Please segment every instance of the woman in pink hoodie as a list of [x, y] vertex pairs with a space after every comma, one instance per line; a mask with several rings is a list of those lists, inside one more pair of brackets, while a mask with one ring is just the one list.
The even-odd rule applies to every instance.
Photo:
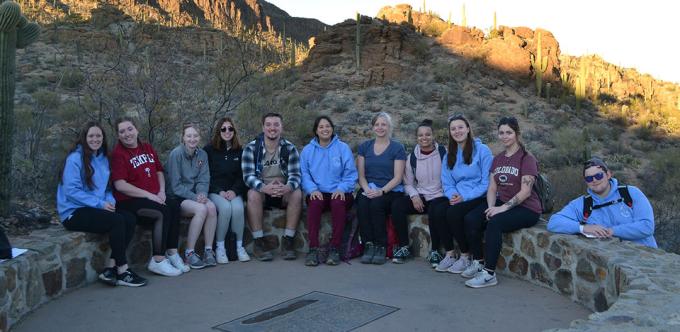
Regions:
[[429, 257], [430, 262], [434, 267], [442, 259], [438, 251], [440, 244], [437, 228], [444, 224], [448, 202], [443, 192], [441, 178], [442, 159], [446, 153], [446, 149], [435, 142], [432, 127], [432, 121], [426, 119], [421, 122], [417, 128], [417, 144], [413, 151], [407, 158], [404, 176], [404, 183], [405, 195], [394, 200], [391, 209], [394, 226], [399, 238], [399, 247], [394, 249], [393, 258], [393, 263], [403, 263], [410, 255], [408, 229], [408, 214], [422, 214], [427, 213], [428, 217], [432, 245]]

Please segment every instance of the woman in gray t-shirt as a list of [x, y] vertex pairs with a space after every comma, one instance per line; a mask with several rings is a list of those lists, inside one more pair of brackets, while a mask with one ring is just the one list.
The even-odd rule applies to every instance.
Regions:
[[387, 241], [386, 220], [393, 198], [403, 194], [402, 178], [405, 165], [406, 154], [404, 146], [396, 140], [391, 139], [392, 124], [391, 117], [386, 113], [382, 112], [374, 116], [371, 123], [376, 138], [363, 142], [358, 149], [357, 168], [359, 175], [359, 183], [361, 188], [357, 196], [357, 214], [359, 221], [361, 238], [364, 245], [364, 252], [360, 262], [367, 264], [384, 264], [386, 260], [386, 249]]

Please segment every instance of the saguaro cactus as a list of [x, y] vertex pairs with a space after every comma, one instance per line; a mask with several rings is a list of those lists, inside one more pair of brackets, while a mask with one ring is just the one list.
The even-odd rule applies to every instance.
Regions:
[[356, 39], [355, 37], [356, 42], [355, 46], [356, 60], [356, 70], [360, 70], [361, 45], [360, 34], [360, 26], [361, 16], [358, 11], [356, 14]]
[[467, 22], [466, 13], [465, 4], [462, 4], [462, 12], [461, 17], [462, 15], [461, 22], [461, 26], [466, 27], [467, 27]]
[[581, 110], [581, 102], [586, 96], [586, 87], [587, 77], [588, 73], [585, 65], [582, 62], [580, 65], [579, 74], [576, 79], [574, 88], [575, 86], [576, 106], [577, 110]]
[[23, 48], [35, 41], [39, 37], [40, 29], [36, 23], [28, 23], [26, 18], [22, 15], [20, 6], [16, 2], [7, 1], [0, 4], [0, 134], [0, 175], [0, 215], [7, 215], [9, 211], [11, 188], [12, 148], [14, 129], [14, 113], [15, 75], [16, 64], [15, 57], [17, 48]]
[[535, 74], [536, 82], [537, 96], [541, 98], [542, 84], [543, 86], [542, 79], [543, 73], [546, 71], [548, 62], [548, 57], [542, 57], [542, 51], [541, 34], [539, 31], [538, 35], [537, 48], [536, 56], [530, 54], [530, 62]]

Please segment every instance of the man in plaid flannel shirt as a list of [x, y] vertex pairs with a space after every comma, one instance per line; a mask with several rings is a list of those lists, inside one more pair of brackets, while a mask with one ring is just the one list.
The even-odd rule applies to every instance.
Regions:
[[268, 113], [262, 117], [263, 132], [254, 140], [247, 144], [243, 151], [242, 162], [243, 178], [245, 183], [249, 188], [247, 196], [247, 209], [249, 225], [254, 239], [253, 255], [260, 261], [270, 261], [273, 257], [264, 240], [262, 227], [263, 219], [263, 210], [272, 207], [286, 209], [286, 224], [284, 234], [281, 238], [281, 256], [287, 260], [293, 260], [297, 257], [294, 248], [294, 237], [300, 217], [302, 206], [302, 193], [300, 187], [301, 176], [299, 154], [295, 146], [281, 136], [283, 131], [282, 115], [275, 113]]

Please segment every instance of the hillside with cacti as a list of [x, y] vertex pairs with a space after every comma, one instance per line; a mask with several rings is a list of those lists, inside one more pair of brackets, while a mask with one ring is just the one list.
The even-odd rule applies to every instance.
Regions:
[[[73, 11], [54, 23], [43, 23], [43, 35], [26, 51], [17, 52], [17, 70], [15, 162], [13, 175], [18, 199], [52, 202], [56, 179], [54, 166], [59, 164], [80, 123], [90, 118], [105, 123], [110, 137], [113, 118], [125, 114], [138, 118], [144, 139], [152, 141], [163, 157], [178, 141], [179, 123], [186, 121], [199, 122], [206, 140], [215, 119], [226, 114], [234, 117], [242, 140], [252, 138], [260, 129], [259, 116], [272, 110], [284, 115], [285, 136], [301, 147], [312, 137], [312, 119], [321, 113], [332, 116], [339, 135], [353, 147], [371, 136], [369, 121], [377, 111], [392, 113], [396, 126], [394, 135], [410, 149], [415, 144], [414, 133], [418, 122], [426, 117], [434, 120], [438, 141], [446, 141], [446, 116], [463, 112], [471, 121], [474, 133], [496, 150], [496, 121], [505, 114], [519, 117], [527, 148], [535, 154], [557, 190], [559, 206], [584, 190], [579, 164], [590, 155], [604, 155], [619, 180], [641, 187], [651, 199], [657, 215], [657, 240], [667, 250], [680, 252], [680, 215], [672, 208], [680, 183], [679, 105], [680, 86], [610, 64], [595, 56], [575, 57], [562, 54], [557, 40], [548, 30], [497, 25], [488, 32], [441, 18], [434, 13], [418, 11], [407, 5], [383, 8], [375, 17], [360, 15], [333, 26], [316, 30], [308, 43], [296, 38], [279, 38], [284, 32], [271, 33], [254, 25], [237, 28], [220, 26], [217, 19], [182, 19], [180, 24], [157, 21], [152, 13], [136, 20], [136, 9], [145, 7], [137, 2], [127, 8], [124, 2], [93, 7], [72, 21]], [[286, 22], [286, 36], [296, 29]], [[153, 6], [168, 6], [172, 1], [160, 1]], [[191, 13], [191, 8], [180, 6], [182, 13]], [[257, 0], [265, 12], [270, 5]]]

